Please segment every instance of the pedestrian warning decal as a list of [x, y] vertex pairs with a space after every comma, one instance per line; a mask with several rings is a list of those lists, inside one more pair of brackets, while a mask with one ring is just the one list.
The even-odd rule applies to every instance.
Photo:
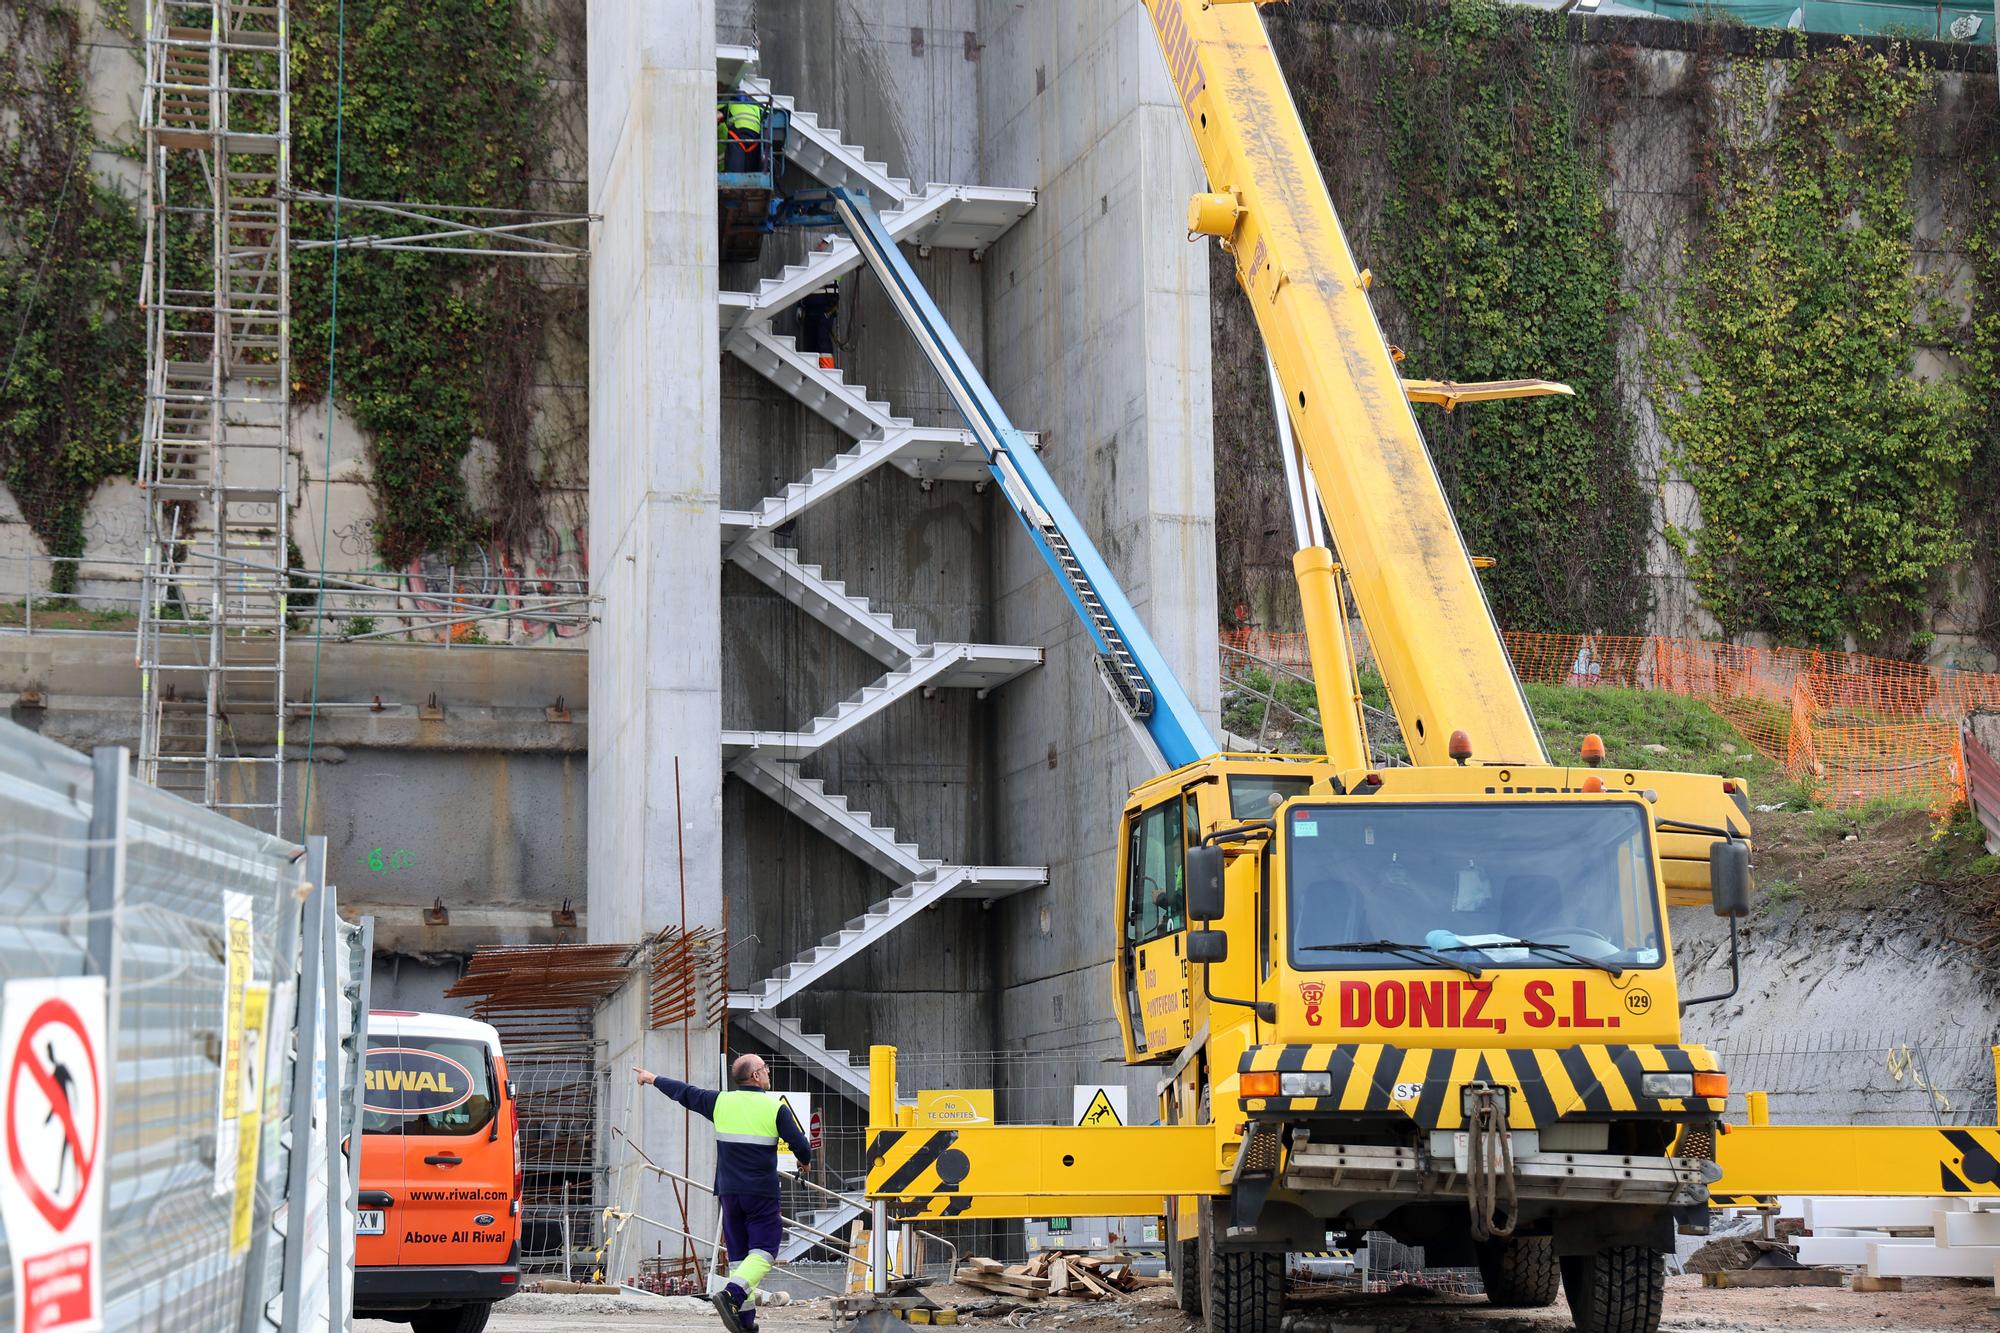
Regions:
[[106, 991], [103, 977], [7, 981], [0, 1001], [0, 1056], [5, 1061], [4, 1170], [0, 1170], [0, 1224], [4, 1224], [13, 1268], [16, 1328], [41, 1333], [90, 1333], [101, 1328], [101, 1242], [109, 1087], [104, 1046]]
[[1073, 1117], [1075, 1125], [1087, 1127], [1121, 1126], [1127, 1123], [1126, 1108], [1126, 1088], [1118, 1086], [1084, 1085], [1073, 1087]]

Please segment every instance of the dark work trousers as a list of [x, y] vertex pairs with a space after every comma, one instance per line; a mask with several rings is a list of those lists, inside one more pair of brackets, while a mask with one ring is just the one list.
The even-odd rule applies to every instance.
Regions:
[[748, 1291], [754, 1291], [776, 1259], [783, 1237], [779, 1198], [775, 1195], [724, 1194], [720, 1196], [725, 1246], [733, 1266], [731, 1278]]

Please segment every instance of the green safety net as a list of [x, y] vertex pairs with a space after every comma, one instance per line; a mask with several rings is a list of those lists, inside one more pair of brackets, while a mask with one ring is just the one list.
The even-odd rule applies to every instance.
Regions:
[[1692, 21], [1733, 21], [1755, 27], [1801, 29], [1808, 32], [1862, 36], [1885, 36], [1968, 42], [1993, 41], [1995, 13], [1992, 3], [1955, 0], [1926, 3], [1921, 0], [1721, 0], [1619, 0], [1626, 7], [1646, 10], [1664, 17]]

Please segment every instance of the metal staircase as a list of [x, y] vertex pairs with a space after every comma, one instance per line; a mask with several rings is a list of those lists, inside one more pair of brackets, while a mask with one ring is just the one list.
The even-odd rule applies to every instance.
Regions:
[[[776, 1009], [926, 910], [953, 896], [992, 899], [1047, 882], [1046, 868], [957, 865], [932, 857], [804, 773], [796, 762], [857, 729], [912, 694], [937, 688], [994, 689], [1041, 662], [1041, 648], [928, 641], [777, 540], [778, 529], [886, 465], [924, 482], [990, 483], [991, 475], [973, 432], [958, 426], [919, 426], [769, 328], [771, 321], [797, 301], [860, 266], [863, 255], [848, 236], [834, 233], [825, 245], [749, 290], [719, 293], [724, 349], [854, 440], [853, 445], [751, 508], [722, 511], [720, 536], [728, 559], [883, 664], [885, 674], [795, 732], [724, 731], [722, 739], [726, 769], [886, 877], [894, 891], [754, 987], [730, 994], [731, 1015], [745, 1030], [807, 1067], [833, 1091], [865, 1104], [868, 1077], [848, 1055]], [[792, 116], [787, 161], [828, 185], [864, 190], [879, 205], [886, 231], [901, 244], [981, 251], [1034, 206], [1034, 191], [955, 185], [912, 186], [758, 78], [743, 76], [755, 53], [731, 47], [718, 54], [718, 77], [771, 97]]]
[[[1034, 205], [1033, 190], [1005, 190], [959, 185], [931, 185], [924, 194], [883, 211], [880, 218], [889, 234], [900, 244], [981, 251]], [[747, 324], [765, 323], [806, 295], [857, 268], [864, 261], [854, 242], [837, 235], [826, 248], [812, 252], [804, 262], [787, 265], [778, 275], [762, 280], [753, 292], [724, 290], [720, 293], [721, 321], [725, 334]]]
[[768, 81], [754, 76], [743, 79], [742, 86], [752, 94], [770, 97], [773, 105], [790, 113], [790, 138], [786, 146], [786, 161], [802, 168], [824, 183], [845, 185], [866, 190], [886, 206], [897, 201], [906, 202], [920, 193], [908, 180], [890, 175], [886, 164], [868, 160], [863, 150], [842, 140], [835, 129], [821, 126], [816, 113], [798, 109], [791, 97], [774, 93]]
[[887, 935], [922, 911], [950, 896], [998, 897], [1047, 882], [1045, 867], [983, 867], [941, 865], [923, 879], [904, 884], [785, 965], [754, 990], [730, 993], [731, 1011], [772, 1010]]
[[818, 620], [888, 665], [915, 655], [921, 647], [914, 633], [897, 625], [891, 617], [872, 608], [867, 598], [847, 592], [844, 582], [826, 577], [821, 567], [801, 561], [794, 550], [776, 545], [769, 537], [760, 535], [736, 543], [728, 552], [730, 559]]
[[925, 646], [873, 683], [838, 704], [832, 712], [814, 718], [803, 731], [784, 732], [725, 730], [721, 736], [726, 759], [752, 751], [785, 759], [801, 758], [842, 736], [920, 688], [944, 686], [989, 690], [1042, 662], [1042, 649], [1001, 645], [946, 643]]
[[141, 288], [148, 338], [147, 394], [138, 480], [147, 498], [148, 530], [138, 647], [142, 700], [139, 772], [144, 780], [277, 833], [284, 817], [283, 742], [290, 447], [289, 282], [289, 33], [282, 0], [149, 0], [146, 31], [144, 223], [148, 240]]

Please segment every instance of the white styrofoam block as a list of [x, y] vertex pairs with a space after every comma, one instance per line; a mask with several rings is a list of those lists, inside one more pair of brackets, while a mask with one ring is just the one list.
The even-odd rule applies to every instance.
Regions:
[[1902, 1244], [1930, 1245], [1930, 1238], [1914, 1237], [1899, 1241], [1880, 1241], [1843, 1237], [1800, 1236], [1793, 1239], [1798, 1248], [1798, 1258], [1801, 1263], [1812, 1265], [1830, 1265], [1859, 1266], [1869, 1262], [1871, 1248], [1876, 1246]]
[[1988, 1278], [1994, 1273], [1996, 1260], [2000, 1260], [2000, 1247], [1991, 1246], [1945, 1247], [1936, 1246], [1876, 1243], [1871, 1245], [1866, 1267], [1871, 1276], [1940, 1276]]
[[1938, 1210], [1966, 1211], [1965, 1201], [1961, 1199], [1910, 1197], [1820, 1197], [1805, 1200], [1803, 1218], [1807, 1229], [1816, 1233], [1825, 1227], [1866, 1228], [1904, 1227], [1928, 1227], [1932, 1225], [1931, 1213]]
[[1934, 1213], [1934, 1231], [1937, 1244], [1947, 1246], [1965, 1246], [1969, 1245], [2000, 1246], [2000, 1213], [1985, 1211], [1954, 1212], [1941, 1210]]

